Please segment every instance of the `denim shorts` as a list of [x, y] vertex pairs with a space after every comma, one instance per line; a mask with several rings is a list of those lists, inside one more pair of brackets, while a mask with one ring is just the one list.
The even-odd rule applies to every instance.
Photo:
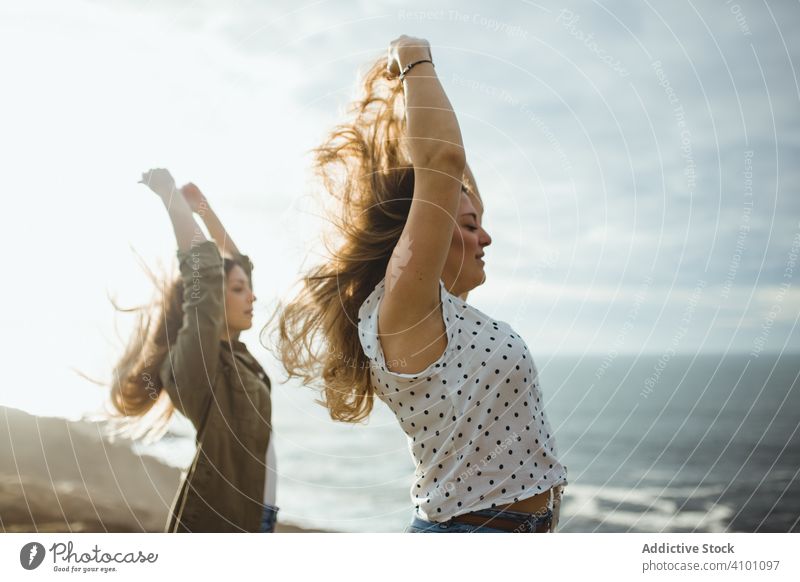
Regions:
[[537, 514], [495, 509], [483, 509], [471, 513], [487, 519], [485, 525], [474, 525], [454, 522], [452, 519], [444, 522], [430, 522], [421, 518], [415, 513], [411, 523], [403, 532], [408, 533], [510, 533], [505, 530], [492, 527], [492, 517], [501, 517], [518, 521], [521, 531], [535, 531], [537, 525], [542, 522], [546, 522], [553, 514], [549, 508], [546, 513]]
[[279, 508], [271, 505], [265, 504], [262, 514], [261, 520], [260, 533], [274, 533], [277, 520], [277, 516]]

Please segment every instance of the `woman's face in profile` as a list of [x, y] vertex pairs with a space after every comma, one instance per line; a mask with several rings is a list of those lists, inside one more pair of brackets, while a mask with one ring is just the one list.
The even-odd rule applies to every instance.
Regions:
[[484, 254], [484, 247], [491, 245], [492, 239], [482, 225], [483, 207], [468, 168], [465, 172], [465, 185], [462, 189], [459, 206], [456, 216], [456, 225], [454, 229], [450, 247], [446, 260], [443, 275], [443, 279], [448, 286], [451, 293], [455, 295], [460, 295], [473, 289], [482, 284], [486, 280]]
[[225, 316], [227, 328], [234, 333], [246, 330], [252, 327], [253, 313], [253, 304], [256, 298], [252, 291], [245, 271], [241, 266], [235, 265], [229, 272], [226, 278], [225, 291]]

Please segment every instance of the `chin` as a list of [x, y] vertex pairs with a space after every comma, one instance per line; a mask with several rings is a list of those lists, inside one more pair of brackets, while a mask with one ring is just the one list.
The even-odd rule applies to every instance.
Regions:
[[482, 272], [477, 272], [474, 276], [470, 276], [466, 281], [467, 283], [465, 293], [469, 293], [484, 283], [486, 278], [485, 274]]
[[477, 287], [485, 283], [487, 277], [485, 270], [482, 268], [476, 271], [475, 276], [473, 280], [475, 283], [473, 288]]

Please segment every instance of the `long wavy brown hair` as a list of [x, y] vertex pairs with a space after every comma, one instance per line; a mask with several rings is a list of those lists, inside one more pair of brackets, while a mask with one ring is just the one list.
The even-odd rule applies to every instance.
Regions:
[[[111, 412], [109, 432], [133, 439], [156, 440], [165, 434], [175, 408], [164, 388], [159, 372], [164, 361], [176, 340], [183, 321], [184, 286], [181, 276], [169, 278], [157, 275], [145, 266], [145, 271], [157, 290], [150, 304], [129, 308], [122, 308], [112, 298], [112, 303], [118, 312], [136, 314], [136, 324], [122, 355], [114, 367], [111, 385]], [[238, 261], [224, 257], [224, 269], [226, 278]]]
[[322, 398], [319, 402], [328, 408], [331, 418], [338, 421], [359, 422], [371, 413], [375, 392], [370, 382], [370, 361], [363, 352], [358, 335], [358, 309], [385, 274], [390, 257], [402, 233], [410, 209], [414, 186], [413, 168], [402, 140], [405, 133], [404, 99], [402, 83], [387, 76], [384, 56], [374, 63], [364, 77], [360, 97], [349, 106], [348, 121], [335, 127], [321, 146], [315, 149], [315, 169], [327, 193], [334, 197], [330, 218], [333, 236], [325, 239], [329, 260], [309, 270], [301, 279], [301, 290], [296, 297], [276, 310], [277, 323], [273, 330], [272, 349], [283, 364], [289, 378], [298, 378], [321, 391]]

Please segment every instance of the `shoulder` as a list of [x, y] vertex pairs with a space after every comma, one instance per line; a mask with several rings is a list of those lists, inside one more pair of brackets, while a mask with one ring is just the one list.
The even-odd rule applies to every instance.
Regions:
[[[357, 322], [359, 338], [364, 352], [367, 357], [385, 363], [378, 332], [378, 324], [380, 308], [385, 295], [386, 285], [385, 278], [382, 278], [363, 302], [359, 309]], [[453, 338], [461, 332], [458, 322], [465, 317], [462, 314], [466, 304], [460, 299], [449, 292], [441, 279], [439, 285], [439, 303], [441, 307], [441, 321], [444, 325], [448, 346]], [[439, 310], [439, 304], [435, 309]]]

